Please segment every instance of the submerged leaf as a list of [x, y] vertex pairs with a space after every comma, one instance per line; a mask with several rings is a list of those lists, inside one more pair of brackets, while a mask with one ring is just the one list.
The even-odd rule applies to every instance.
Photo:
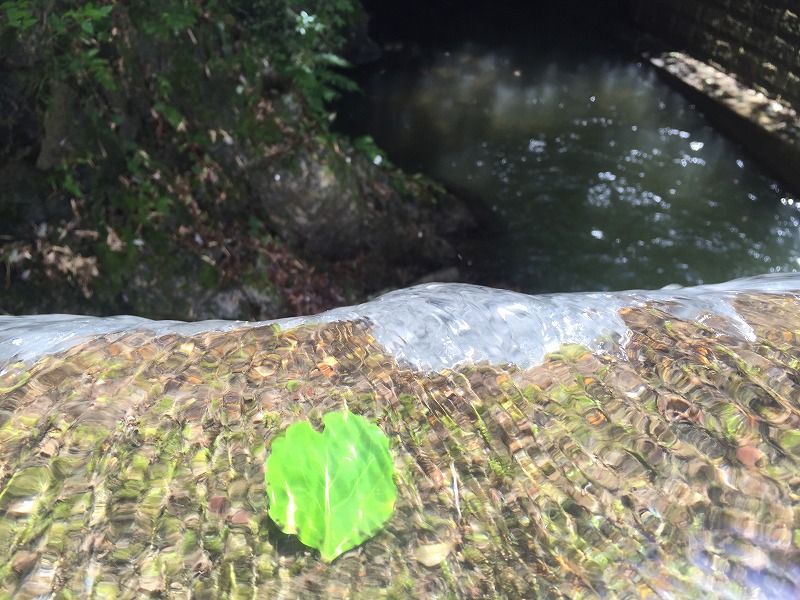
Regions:
[[324, 432], [316, 432], [308, 422], [295, 423], [286, 430], [285, 436], [275, 440], [266, 463], [266, 485], [270, 504], [269, 515], [284, 533], [297, 534], [303, 544], [319, 549], [323, 560], [329, 562], [377, 533], [392, 513], [397, 492], [394, 480], [394, 470], [388, 439], [379, 428], [361, 416], [345, 411], [328, 413], [323, 418]]

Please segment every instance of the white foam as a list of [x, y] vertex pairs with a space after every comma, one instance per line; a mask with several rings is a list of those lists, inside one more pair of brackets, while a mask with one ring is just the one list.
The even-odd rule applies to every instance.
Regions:
[[[580, 343], [596, 348], [611, 335], [624, 340], [627, 330], [618, 313], [620, 309], [654, 301], [662, 304], [675, 316], [702, 321], [712, 314], [723, 318], [714, 321], [728, 333], [748, 339], [754, 334], [730, 304], [733, 297], [748, 290], [766, 293], [800, 293], [800, 274], [774, 274], [736, 280], [722, 284], [652, 291], [595, 292], [533, 296], [509, 291], [462, 284], [427, 284], [389, 293], [365, 304], [336, 309], [312, 316], [273, 321], [285, 329], [306, 323], [367, 319], [373, 324], [375, 337], [399, 360], [425, 371], [438, 370], [469, 362], [487, 361], [496, 364], [516, 364], [524, 368], [540, 362], [544, 356], [564, 343]], [[154, 321], [128, 315], [104, 318], [68, 315], [38, 315], [34, 316], [0, 316], [0, 364], [18, 360], [31, 361], [42, 355], [56, 352], [101, 335], [145, 330], [156, 336], [173, 332], [191, 334], [206, 331], [223, 331], [245, 326], [263, 325], [272, 322], [208, 321], [189, 323], [177, 321]]]

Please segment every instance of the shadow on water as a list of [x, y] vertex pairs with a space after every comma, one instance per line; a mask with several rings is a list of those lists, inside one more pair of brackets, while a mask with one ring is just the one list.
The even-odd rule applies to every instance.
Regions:
[[[391, 161], [407, 169], [428, 173], [468, 197], [482, 219], [482, 234], [461, 244], [465, 276], [474, 283], [507, 283], [527, 292], [601, 290], [700, 284], [761, 273], [796, 271], [800, 254], [800, 212], [795, 198], [751, 163], [742, 150], [714, 131], [686, 100], [657, 79], [655, 73], [591, 24], [591, 14], [578, 21], [557, 12], [524, 15], [524, 24], [513, 24], [513, 9], [480, 20], [480, 3], [469, 3], [458, 25], [437, 38], [424, 29], [401, 42], [398, 36], [411, 35], [399, 17], [394, 29], [386, 25], [392, 15], [377, 20], [375, 33], [388, 49], [382, 62], [361, 70], [362, 96], [350, 98], [339, 108], [339, 127], [351, 134], [372, 135]], [[431, 12], [430, 25], [438, 23]]]

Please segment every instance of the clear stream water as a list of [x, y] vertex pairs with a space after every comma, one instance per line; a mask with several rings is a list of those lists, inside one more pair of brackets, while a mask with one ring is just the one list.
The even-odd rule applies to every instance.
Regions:
[[339, 127], [352, 134], [371, 135], [386, 154], [375, 158], [429, 174], [470, 199], [481, 218], [480, 234], [461, 245], [462, 272], [471, 282], [512, 287], [528, 293], [656, 288], [670, 284], [693, 285], [764, 273], [797, 271], [800, 265], [800, 202], [751, 161], [741, 149], [716, 132], [684, 98], [660, 81], [652, 68], [629, 55], [605, 52], [584, 57], [551, 49], [545, 53], [463, 44], [428, 52], [420, 59], [385, 63], [362, 77], [363, 95], [348, 100], [339, 111]]
[[[800, 274], [772, 274], [717, 284], [669, 290], [554, 294], [535, 296], [465, 284], [427, 284], [389, 293], [362, 305], [338, 308], [318, 315], [274, 321], [284, 329], [308, 323], [367, 320], [372, 326], [375, 337], [397, 359], [425, 372], [454, 368], [458, 365], [485, 361], [492, 364], [513, 364], [526, 368], [541, 362], [545, 355], [566, 343], [580, 343], [598, 351], [612, 338], [623, 341], [629, 333], [618, 312], [623, 308], [655, 303], [679, 318], [712, 323], [714, 328], [736, 338], [751, 340], [754, 332], [734, 308], [732, 301], [740, 293], [753, 292], [779, 294], [800, 292]], [[185, 335], [267, 324], [236, 321], [205, 321], [190, 323], [175, 321], [154, 321], [134, 316], [98, 317], [67, 315], [0, 316], [0, 388], [5, 367], [15, 361], [33, 362], [42, 355], [58, 352], [103, 335], [115, 336], [136, 331], [148, 332], [154, 337], [174, 332]]]

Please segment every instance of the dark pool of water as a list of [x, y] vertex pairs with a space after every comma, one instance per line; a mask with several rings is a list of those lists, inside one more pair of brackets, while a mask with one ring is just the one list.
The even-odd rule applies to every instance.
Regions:
[[354, 135], [371, 135], [387, 155], [375, 158], [435, 177], [471, 199], [481, 219], [481, 233], [462, 245], [463, 273], [473, 282], [510, 285], [527, 292], [627, 289], [710, 283], [758, 273], [796, 271], [800, 266], [800, 205], [798, 199], [770, 178], [737, 147], [711, 128], [693, 106], [658, 79], [654, 71], [631, 55], [604, 52], [587, 58], [549, 48], [547, 53], [462, 44], [427, 52], [421, 59], [381, 64], [362, 76], [363, 95], [349, 100], [339, 110], [339, 127]]

